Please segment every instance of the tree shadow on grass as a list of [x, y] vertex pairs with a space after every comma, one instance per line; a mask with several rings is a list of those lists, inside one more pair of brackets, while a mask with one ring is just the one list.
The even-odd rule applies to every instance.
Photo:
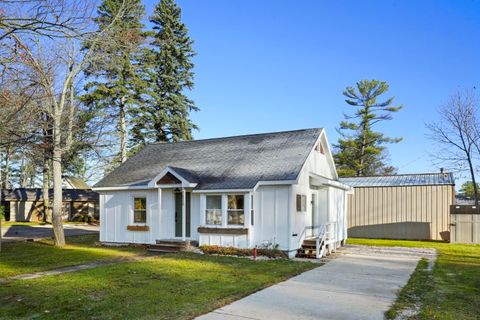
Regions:
[[49, 270], [58, 268], [86, 263], [99, 260], [126, 258], [135, 256], [146, 253], [142, 248], [120, 247], [110, 247], [96, 246], [94, 241], [98, 240], [98, 236], [94, 235], [81, 236], [67, 237], [67, 245], [63, 248], [58, 248], [53, 246], [53, 241], [49, 240], [43, 240], [40, 242], [17, 242], [5, 243], [0, 254], [0, 278], [5, 278], [20, 274]]
[[311, 268], [310, 264], [287, 261], [253, 261], [227, 257], [212, 257], [186, 253], [179, 253], [150, 258], [140, 261], [116, 264], [78, 272], [23, 281], [13, 281], [0, 288], [0, 299], [4, 311], [0, 317], [31, 317], [39, 314], [40, 318], [59, 319], [70, 318], [81, 319], [104, 318], [143, 319], [186, 319], [215, 309], [255, 291]]

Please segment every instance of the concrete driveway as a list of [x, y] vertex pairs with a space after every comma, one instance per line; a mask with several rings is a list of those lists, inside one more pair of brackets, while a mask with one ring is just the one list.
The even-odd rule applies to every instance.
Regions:
[[239, 319], [353, 319], [384, 319], [384, 313], [395, 300], [398, 292], [406, 283], [421, 257], [425, 256], [434, 259], [436, 251], [427, 249], [367, 247], [359, 246], [349, 246], [341, 249], [324, 265], [283, 282], [260, 291], [198, 318], [202, 320]]
[[[54, 236], [53, 235], [52, 225], [15, 225], [7, 227], [2, 226], [2, 240], [6, 242], [9, 241], [23, 241], [27, 239], [49, 238]], [[66, 236], [82, 235], [89, 234], [99, 234], [99, 226], [84, 225], [64, 224], [64, 231]]]

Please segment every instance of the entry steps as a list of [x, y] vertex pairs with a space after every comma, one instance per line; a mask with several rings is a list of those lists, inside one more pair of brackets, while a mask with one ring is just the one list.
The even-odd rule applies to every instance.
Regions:
[[184, 241], [175, 239], [162, 239], [160, 240], [156, 240], [156, 244], [149, 245], [147, 248], [148, 251], [153, 252], [166, 253], [183, 251], [191, 247], [197, 246], [198, 245], [196, 241], [192, 241], [188, 240]]

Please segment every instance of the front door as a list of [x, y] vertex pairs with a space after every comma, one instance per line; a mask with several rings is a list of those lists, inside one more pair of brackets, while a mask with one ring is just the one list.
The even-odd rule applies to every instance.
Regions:
[[[177, 192], [176, 194], [175, 192], [175, 237], [182, 237], [182, 194], [181, 192]], [[190, 200], [191, 196], [190, 192], [186, 192], [186, 237], [190, 237]]]
[[315, 228], [316, 226], [316, 205], [316, 195], [317, 194], [313, 193], [311, 195], [311, 216], [312, 236], [319, 236], [315, 233], [319, 230]]

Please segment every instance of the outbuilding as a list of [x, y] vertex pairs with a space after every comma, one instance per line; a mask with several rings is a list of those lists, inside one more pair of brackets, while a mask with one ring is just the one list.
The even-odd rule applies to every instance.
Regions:
[[349, 195], [348, 218], [348, 232], [350, 237], [398, 239], [434, 240], [448, 241], [450, 237], [450, 205], [455, 204], [455, 181], [452, 173], [439, 172], [441, 173], [411, 174], [403, 174], [387, 176], [357, 177], [340, 178], [341, 182], [354, 187], [354, 193]]
[[[24, 222], [31, 221], [44, 221], [45, 217], [45, 212], [43, 198], [43, 191], [39, 188], [18, 188], [16, 189], [2, 189], [0, 195], [0, 204], [5, 207], [6, 218], [10, 221]], [[62, 189], [62, 216], [63, 220], [79, 220], [83, 221], [88, 217], [98, 219], [98, 201], [99, 197], [97, 193], [89, 189]], [[53, 203], [53, 189], [49, 189], [49, 195], [50, 203]]]
[[324, 129], [305, 129], [292, 131], [168, 143], [149, 144], [95, 185], [93, 189], [100, 193], [100, 238], [101, 242], [155, 244], [164, 245], [166, 250], [174, 242], [194, 242], [203, 245], [216, 245], [242, 248], [263, 247], [276, 247], [294, 257], [304, 241], [325, 235], [331, 246], [341, 244], [346, 238], [346, 194], [352, 189], [339, 181]]

